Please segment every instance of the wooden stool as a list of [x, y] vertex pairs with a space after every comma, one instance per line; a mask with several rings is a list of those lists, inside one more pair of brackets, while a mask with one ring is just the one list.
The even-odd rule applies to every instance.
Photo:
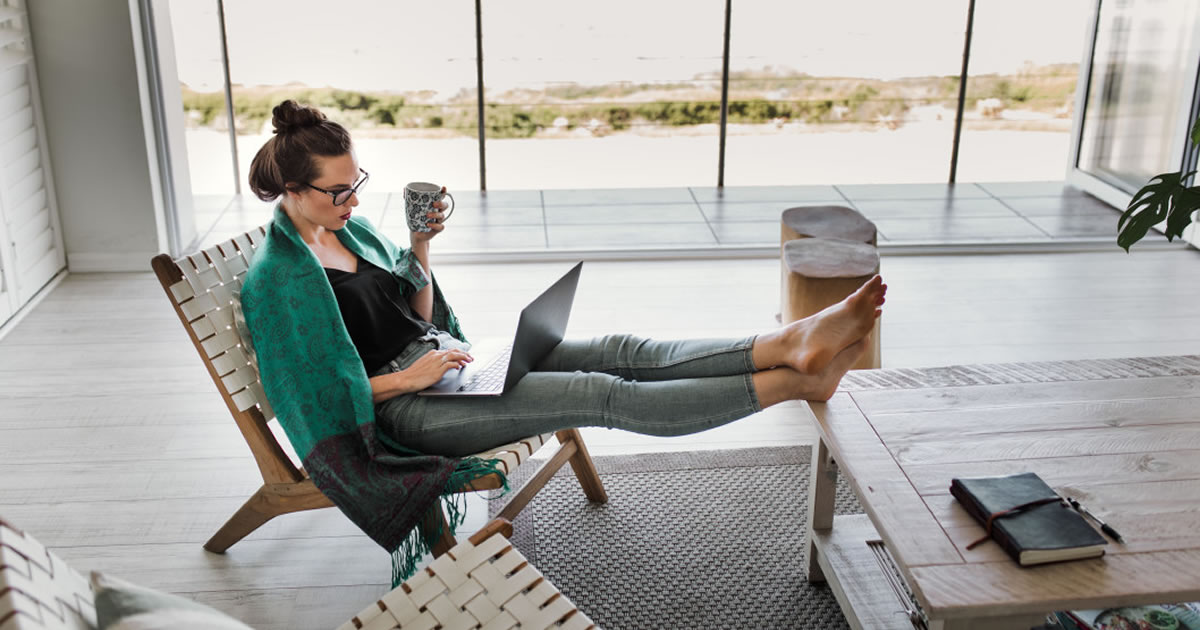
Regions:
[[781, 223], [781, 244], [800, 238], [834, 238], [877, 245], [877, 230], [875, 224], [867, 219], [858, 211], [848, 207], [832, 205], [815, 205], [790, 208], [782, 212]]
[[[782, 248], [782, 259], [785, 276], [782, 285], [782, 324], [787, 324], [814, 314], [840, 301], [855, 291], [879, 272], [880, 260], [877, 249], [868, 243], [828, 238], [800, 238], [785, 243]], [[852, 369], [880, 368], [880, 320], [877, 319], [868, 350]]]

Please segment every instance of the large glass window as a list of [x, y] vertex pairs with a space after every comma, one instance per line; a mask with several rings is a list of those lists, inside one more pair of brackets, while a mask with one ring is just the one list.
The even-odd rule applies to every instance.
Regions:
[[583, 8], [551, 0], [522, 0], [518, 3], [484, 4], [484, 76], [487, 100], [487, 187], [507, 189], [570, 188], [614, 188], [709, 185], [716, 181], [724, 11], [724, 0], [661, 1], [616, 0]]
[[[251, 159], [270, 135], [271, 106], [288, 97], [319, 106], [329, 117], [352, 129], [360, 162], [371, 172], [373, 191], [401, 190], [407, 181], [432, 178], [458, 189], [478, 187], [478, 155], [476, 134], [474, 5], [468, 2], [381, 2], [373, 0], [349, 0], [335, 4], [322, 0], [265, 0], [253, 2], [225, 2], [225, 18], [242, 182], [246, 179]], [[219, 84], [205, 83], [203, 91], [190, 84], [191, 74], [182, 72], [185, 108], [196, 126], [189, 130], [189, 143], [213, 147], [211, 158], [193, 157], [194, 179], [229, 179], [229, 165], [216, 165], [217, 148], [223, 141], [228, 154], [228, 138], [223, 136], [224, 116], [208, 114], [219, 102]], [[173, 5], [177, 49], [187, 48], [181, 41], [203, 38], [194, 48], [219, 51], [219, 33], [197, 28], [189, 15], [215, 13], [215, 2], [176, 1]]]
[[235, 192], [233, 161], [227, 123], [218, 8], [216, 1], [172, 0], [169, 7], [173, 33], [177, 73], [185, 109], [186, 139], [191, 188], [195, 199], [194, 206], [198, 223], [211, 223], [224, 209]]
[[732, 9], [730, 105], [725, 184], [732, 185], [930, 182], [947, 180], [967, 4], [958, 0], [928, 0], [922, 3], [851, 1], [841, 2], [737, 0]]
[[[646, 2], [620, 0], [580, 13], [548, 0], [483, 5], [487, 186], [492, 189], [583, 189], [714, 186], [717, 174], [725, 0]], [[733, 3], [725, 180], [726, 185], [942, 182], [949, 172], [966, 12], [960, 0], [928, 0], [917, 9], [906, 3], [739, 0]], [[313, 104], [353, 130], [360, 160], [372, 173], [372, 191], [390, 193], [412, 180], [438, 181], [459, 192], [479, 188], [475, 3], [296, 0], [227, 1], [225, 17], [241, 183], [245, 181], [252, 157], [269, 136], [270, 107], [287, 97]], [[1066, 159], [1076, 71], [1092, 1], [978, 0], [958, 172], [959, 181], [1060, 179]], [[1089, 108], [1091, 133], [1081, 153], [1090, 168], [1142, 180], [1149, 155], [1170, 151], [1171, 117], [1146, 113], [1146, 106], [1182, 89], [1181, 51], [1196, 31], [1197, 7], [1187, 0], [1105, 0]], [[234, 177], [224, 101], [218, 0], [171, 0], [194, 192], [219, 199], [232, 193]], [[1123, 138], [1160, 138], [1133, 145]]]
[[1194, 70], [1197, 38], [1200, 34], [1200, 5], [1193, 0], [1107, 0], [1101, 3], [1077, 168], [1131, 194], [1155, 174], [1178, 169], [1180, 165], [1185, 114], [1189, 110], [1196, 78]]
[[1039, 0], [977, 0], [976, 4], [966, 100], [957, 171], [958, 181], [1008, 181], [1063, 180], [1067, 168], [1079, 65], [1087, 34], [1088, 14], [1094, 7], [1092, 0], [1062, 0], [1050, 3]]

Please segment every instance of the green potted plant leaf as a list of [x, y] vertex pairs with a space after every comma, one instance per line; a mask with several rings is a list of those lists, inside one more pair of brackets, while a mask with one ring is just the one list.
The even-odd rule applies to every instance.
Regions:
[[[1185, 173], [1179, 171], [1155, 176], [1134, 195], [1130, 203], [1119, 219], [1117, 243], [1128, 252], [1130, 247], [1145, 236], [1152, 227], [1165, 221], [1164, 234], [1170, 242], [1181, 233], [1191, 222], [1191, 215], [1200, 208], [1200, 186], [1188, 186], [1187, 182], [1195, 175], [1196, 171]], [[1189, 134], [1193, 145], [1200, 145], [1200, 118]]]

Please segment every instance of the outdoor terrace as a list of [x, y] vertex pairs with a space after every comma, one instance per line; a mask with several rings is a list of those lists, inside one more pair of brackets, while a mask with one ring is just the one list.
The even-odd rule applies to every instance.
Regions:
[[[1087, 249], [1115, 247], [1117, 209], [1061, 181], [1031, 182], [793, 186], [706, 187], [541, 190], [451, 191], [458, 205], [445, 233], [436, 240], [437, 255], [470, 261], [481, 255], [508, 260], [527, 258], [595, 258], [703, 256], [777, 256], [780, 212], [792, 206], [832, 203], [856, 208], [878, 225], [880, 247], [885, 253], [932, 248], [942, 252], [1009, 249]], [[270, 220], [270, 206], [252, 197], [201, 195], [194, 201], [201, 246], [211, 245]], [[365, 191], [356, 210], [395, 238], [406, 231], [402, 192]]]

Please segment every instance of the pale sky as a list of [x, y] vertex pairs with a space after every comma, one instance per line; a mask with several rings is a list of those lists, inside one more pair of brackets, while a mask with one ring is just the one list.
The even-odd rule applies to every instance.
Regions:
[[[349, 89], [396, 91], [437, 90], [443, 97], [475, 84], [474, 0], [308, 0], [259, 0], [225, 2], [232, 81], [245, 85], [280, 85], [292, 82]], [[701, 72], [720, 72], [724, 0], [612, 0], [602, 5], [555, 0], [486, 0], [483, 4], [485, 81], [490, 91], [524, 86], [539, 90], [546, 82], [572, 81], [582, 84], [689, 80]], [[967, 0], [734, 0], [732, 13], [731, 70], [787, 68], [814, 75], [880, 78], [959, 74]], [[1092, 0], [977, 0], [971, 66], [971, 74], [1016, 72], [1023, 64], [1076, 63], [1081, 60], [1088, 11], [1094, 6]], [[197, 90], [220, 90], [221, 80], [215, 0], [171, 0], [179, 79]]]

